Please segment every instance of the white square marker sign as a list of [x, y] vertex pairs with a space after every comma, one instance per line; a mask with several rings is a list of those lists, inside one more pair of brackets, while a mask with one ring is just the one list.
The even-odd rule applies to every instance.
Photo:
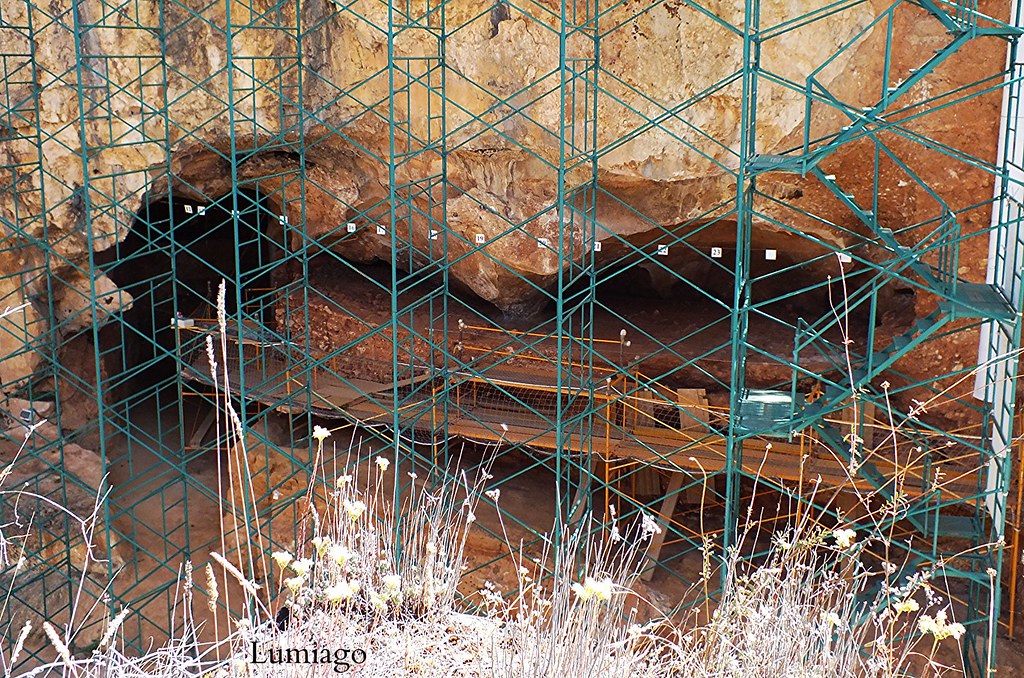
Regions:
[[712, 247], [710, 253], [712, 258], [722, 258], [723, 254], [723, 251], [721, 247]]
[[348, 233], [355, 233], [356, 231], [356, 224], [352, 222], [350, 222], [346, 224], [346, 229]]
[[474, 239], [475, 244], [476, 244], [480, 245], [485, 243], [486, 239], [484, 234], [478, 234], [475, 234]]
[[765, 254], [765, 259], [769, 261], [773, 261], [777, 260], [777, 249], [766, 249]]

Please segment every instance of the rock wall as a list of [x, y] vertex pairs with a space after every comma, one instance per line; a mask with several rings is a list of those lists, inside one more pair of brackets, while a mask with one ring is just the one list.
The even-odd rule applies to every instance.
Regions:
[[[0, 583], [9, 594], [4, 607], [13, 628], [20, 628], [27, 620], [32, 623], [33, 633], [29, 642], [46, 640], [40, 622], [47, 620], [54, 624], [81, 625], [82, 629], [74, 638], [80, 647], [98, 640], [103, 630], [97, 623], [106, 610], [75, 605], [75, 596], [84, 594], [84, 600], [98, 600], [104, 594], [112, 572], [122, 568], [134, 555], [124, 542], [107, 540], [117, 534], [105, 521], [103, 511], [97, 511], [104, 488], [104, 465], [100, 454], [73, 443], [56, 444], [63, 434], [51, 423], [40, 423], [26, 439], [24, 426], [0, 418], [4, 439], [0, 439], [0, 488], [6, 496], [0, 506], [0, 524], [4, 525], [4, 549], [0, 556]], [[46, 404], [17, 401], [25, 408], [34, 406], [46, 414]], [[76, 581], [69, 583], [64, 573], [74, 573]], [[25, 441], [24, 447], [5, 437]], [[71, 619], [71, 609], [78, 611]]]
[[[406, 30], [393, 42], [394, 58], [412, 83], [389, 102], [387, 2], [218, 3], [136, 0], [112, 13], [107, 4], [54, 0], [43, 10], [16, 3], [3, 11], [9, 26], [33, 24], [34, 31], [0, 28], [0, 54], [35, 58], [34, 81], [9, 78], [8, 94], [24, 114], [0, 120], [0, 215], [5, 244], [0, 250], [0, 306], [20, 309], [0, 321], [0, 385], [13, 386], [39, 364], [23, 347], [53, 331], [59, 336], [103, 320], [132, 299], [90, 268], [89, 256], [124, 238], [142, 201], [174, 187], [177, 195], [214, 199], [229, 191], [233, 182], [259, 188], [304, 234], [353, 261], [389, 260], [389, 238], [365, 227], [354, 237], [338, 238], [338, 226], [354, 218], [384, 221], [391, 189], [409, 201], [411, 241], [422, 251], [429, 245], [430, 213], [469, 243], [481, 232], [489, 242], [484, 255], [448, 238], [455, 282], [509, 313], [526, 312], [536, 305], [536, 288], [550, 286], [562, 262], [534, 242], [541, 237], [555, 239], [565, 226], [553, 208], [559, 199], [584, 200], [570, 189], [597, 175], [596, 211], [602, 228], [631, 242], [647, 242], [658, 229], [706, 225], [736, 193], [733, 178], [741, 136], [742, 82], [735, 74], [743, 60], [740, 3], [711, 0], [702, 14], [678, 2], [624, 2], [601, 15], [599, 52], [581, 30], [560, 35], [560, 2], [538, 0], [521, 9], [485, 0], [446, 3], [443, 70], [434, 31]], [[761, 66], [774, 77], [760, 80], [755, 132], [760, 153], [779, 152], [800, 143], [805, 111], [802, 93], [776, 84], [785, 78], [797, 83], [838, 53], [817, 79], [838, 99], [855, 108], [877, 99], [884, 60], [884, 30], [876, 27], [845, 49], [890, 2], [871, 0], [775, 37], [761, 45]], [[767, 176], [760, 189], [790, 206], [766, 200], [761, 210], [827, 242], [843, 242], [857, 221], [813, 182], [790, 176]], [[999, 94], [991, 93], [966, 105], [942, 109], [907, 123], [908, 129], [993, 159]], [[934, 152], [904, 138], [892, 138], [893, 149], [956, 208], [978, 203], [991, 196], [991, 177], [976, 169], [934, 162]], [[1005, 42], [974, 41], [907, 96], [908, 102], [929, 108], [928, 97], [1000, 70]], [[898, 15], [894, 73], [921, 64], [923, 54], [948, 40], [941, 25], [908, 6]], [[923, 192], [884, 165], [892, 180], [878, 197], [879, 211], [894, 229], [920, 220], [933, 209]], [[828, 170], [849, 178], [851, 190], [870, 189], [871, 147], [856, 142], [829, 160]], [[764, 218], [758, 224], [758, 244], [783, 243], [798, 258], [822, 253], [812, 241], [785, 235]], [[762, 0], [761, 28], [779, 24], [811, 3]], [[982, 280], [985, 254], [980, 241], [964, 253], [962, 276]], [[693, 239], [695, 244], [727, 241], [735, 233], [727, 219]], [[835, 131], [844, 122], [836, 112], [814, 109], [813, 132]], [[923, 363], [929, 369], [954, 355], [968, 360], [970, 337]], [[396, 166], [393, 187], [386, 160], [393, 152], [424, 151]], [[983, 208], [968, 216], [964, 231], [984, 227], [988, 213]], [[585, 69], [597, 59], [602, 66], [595, 95]], [[995, 16], [1007, 14], [1006, 2], [981, 2]], [[429, 144], [444, 140], [446, 165]], [[594, 148], [601, 149], [595, 168], [584, 161]], [[444, 170], [447, 192], [430, 180]], [[446, 101], [423, 85], [442, 86]], [[134, 25], [165, 26], [164, 34]], [[302, 74], [301, 112], [295, 104]], [[612, 246], [600, 258], [621, 256]], [[697, 275], [683, 260], [679, 272]]]

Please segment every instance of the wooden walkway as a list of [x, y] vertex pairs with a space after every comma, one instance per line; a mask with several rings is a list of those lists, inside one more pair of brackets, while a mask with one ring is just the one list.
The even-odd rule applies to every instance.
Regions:
[[[552, 386], [552, 375], [540, 371], [495, 367], [482, 376], [454, 374], [446, 388], [420, 386], [414, 397], [412, 378], [391, 384], [365, 379], [342, 379], [332, 369], [303, 370], [281, 350], [256, 341], [243, 343], [244, 369], [239, 369], [238, 360], [230, 360], [226, 371], [234, 394], [292, 414], [308, 411], [325, 418], [341, 418], [369, 426], [392, 426], [395, 422], [394, 394], [398, 391], [401, 403], [399, 423], [434, 436], [447, 409], [446, 435], [482, 442], [524, 445], [541, 450], [597, 455], [604, 460], [623, 459], [643, 461], [671, 472], [714, 473], [727, 467], [727, 442], [722, 432], [729, 413], [708, 406], [700, 391], [674, 403], [667, 394], [637, 389], [637, 382], [606, 383], [601, 393], [570, 398]], [[848, 462], [808, 433], [797, 433], [791, 440], [776, 438], [745, 438], [739, 466], [746, 476], [778, 480], [796, 489], [813, 486], [854, 487], [867, 493], [877, 490], [868, 479], [850, 470]], [[890, 482], [888, 488], [915, 498], [938, 490], [945, 501], [977, 495], [977, 467], [931, 458], [915, 451], [919, 445], [907, 442], [896, 452], [882, 445], [866, 459]], [[560, 397], [568, 414], [592, 411], [590, 435], [566, 434], [559, 440], [554, 421]], [[186, 352], [182, 376], [212, 385], [205, 349]], [[941, 481], [937, 486], [933, 478], [941, 469]], [[447, 397], [447, 408], [440, 398]]]

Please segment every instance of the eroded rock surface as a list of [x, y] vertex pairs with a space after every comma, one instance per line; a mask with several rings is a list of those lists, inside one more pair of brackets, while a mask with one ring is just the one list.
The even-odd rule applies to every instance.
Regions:
[[[100, 454], [72, 443], [54, 444], [61, 434], [54, 424], [38, 419], [26, 439], [27, 428], [22, 424], [3, 420], [9, 440], [0, 440], [0, 490], [4, 491], [0, 505], [0, 540], [4, 541], [0, 555], [0, 584], [9, 594], [6, 605], [12, 629], [20, 629], [27, 620], [32, 623], [33, 635], [28, 643], [45, 642], [41, 622], [47, 620], [59, 627], [74, 622], [83, 626], [73, 639], [78, 648], [99, 640], [103, 630], [100, 625], [83, 623], [88, 619], [96, 622], [106, 611], [76, 602], [78, 596], [87, 601], [99, 599], [110, 582], [111, 574], [132, 558], [124, 542], [108, 543], [107, 538], [117, 532], [106, 528], [102, 511], [97, 511], [103, 490], [104, 465]], [[4, 407], [27, 409], [32, 405], [7, 402]], [[76, 574], [76, 581], [68, 581], [67, 572]]]
[[[742, 129], [742, 81], [733, 76], [743, 60], [739, 4], [715, 0], [704, 4], [720, 21], [675, 2], [625, 2], [599, 18], [601, 69], [595, 83], [580, 71], [595, 60], [594, 44], [581, 30], [567, 36], [561, 61], [557, 2], [532, 2], [529, 16], [479, 0], [447, 4], [443, 69], [434, 32], [418, 29], [402, 31], [393, 42], [396, 67], [407, 69], [413, 83], [389, 102], [387, 3], [312, 1], [262, 17], [232, 3], [232, 23], [307, 29], [299, 47], [288, 30], [233, 30], [228, 49], [226, 5], [193, 2], [163, 7], [155, 0], [137, 0], [128, 15], [110, 14], [104, 3], [77, 3], [77, 24], [85, 26], [77, 54], [71, 0], [54, 0], [47, 8], [56, 21], [33, 17], [36, 31], [0, 30], [0, 53], [35, 57], [39, 82], [11, 83], [11, 96], [34, 112], [10, 119], [10, 130], [0, 142], [0, 166], [0, 203], [6, 245], [0, 253], [0, 306], [18, 309], [0, 322], [0, 383], [13, 388], [38, 366], [38, 357], [22, 348], [53, 330], [55, 339], [104, 319], [133, 301], [101, 274], [89, 275], [89, 255], [124, 238], [141, 203], [173, 187], [177, 195], [212, 200], [232, 189], [232, 178], [260, 191], [303, 232], [288, 244], [299, 248], [314, 239], [355, 263], [390, 259], [390, 238], [368, 225], [352, 237], [339, 238], [342, 223], [388, 224], [391, 196], [415, 249], [427, 251], [434, 219], [445, 219], [455, 284], [511, 314], [535, 311], [541, 289], [550, 288], [564, 260], [536, 244], [539, 237], [580, 244], [579, 223], [562, 221], [555, 207], [560, 197], [581, 206], [586, 197], [573, 189], [596, 177], [595, 209], [606, 246], [597, 261], [623, 256], [618, 237], [633, 245], [649, 242], [661, 229], [698, 228], [730, 209]], [[803, 134], [805, 77], [838, 54], [816, 77], [838, 99], [855, 109], [877, 100], [885, 56], [880, 28], [850, 43], [889, 2], [874, 0], [831, 15], [763, 43], [760, 65], [778, 79], [759, 81], [755, 143], [762, 154], [798, 146]], [[760, 187], [766, 196], [755, 236], [758, 247], [783, 246], [796, 261], [825, 251], [811, 240], [786, 234], [766, 218], [778, 219], [825, 242], [843, 243], [858, 221], [811, 180], [786, 175], [765, 177]], [[936, 111], [906, 124], [914, 132], [994, 158], [999, 94], [995, 92], [964, 105]], [[914, 142], [893, 137], [891, 147], [956, 208], [980, 203], [991, 195], [991, 177], [966, 165], [954, 169]], [[928, 98], [999, 70], [1006, 44], [994, 40], [973, 42], [906, 95], [908, 105], [930, 106]], [[894, 73], [908, 71], [948, 39], [942, 26], [910, 6], [898, 18], [899, 41], [890, 57]], [[885, 189], [878, 195], [878, 212], [894, 230], [929, 217], [934, 208], [921, 189], [884, 164]], [[827, 165], [858, 195], [870, 189], [872, 148], [856, 142], [832, 156]], [[729, 243], [736, 231], [728, 218], [692, 236], [695, 247]], [[983, 279], [985, 244], [970, 241], [961, 256], [965, 279]], [[969, 360], [969, 334], [917, 365], [924, 371], [952, 359]], [[796, 9], [786, 0], [761, 2], [761, 27], [777, 26]], [[847, 121], [838, 112], [814, 109], [813, 133], [832, 133]], [[702, 262], [681, 259], [671, 264], [682, 275], [700, 277]], [[29, 25], [26, 6], [18, 3], [5, 18], [11, 26]], [[965, 217], [964, 232], [983, 228], [988, 213], [980, 209]], [[84, 121], [79, 95], [102, 97]], [[132, 29], [132, 22], [167, 27], [166, 34]], [[1006, 3], [982, 2], [982, 9], [998, 16]], [[296, 105], [298, 72], [303, 72], [302, 111]], [[470, 252], [478, 234], [488, 243], [484, 252]], [[820, 263], [807, 270], [822, 279], [830, 272]], [[446, 102], [426, 87], [438, 88], [443, 74]], [[387, 158], [398, 158], [392, 185]], [[443, 160], [431, 144], [444, 144]]]

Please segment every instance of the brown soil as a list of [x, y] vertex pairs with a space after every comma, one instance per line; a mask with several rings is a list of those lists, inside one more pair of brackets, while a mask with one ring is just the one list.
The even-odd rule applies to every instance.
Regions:
[[[591, 337], [585, 340], [595, 350], [594, 368], [623, 368], [659, 380], [673, 388], [707, 388], [710, 394], [724, 394], [732, 372], [730, 316], [721, 306], [702, 298], [659, 298], [610, 293], [595, 306], [592, 318], [577, 313], [565, 319], [565, 334]], [[291, 329], [309, 332], [314, 348], [328, 354], [356, 340], [343, 354], [384, 366], [391, 361], [390, 333], [359, 341], [371, 328], [388, 324], [391, 298], [387, 287], [336, 267], [324, 272], [313, 263], [311, 284], [321, 295], [308, 305], [309, 321]], [[521, 345], [504, 334], [549, 334], [556, 331], [552, 312], [529, 319], [507, 317], [485, 303], [449, 299], [447, 321], [420, 319], [414, 324], [423, 335], [447, 332], [450, 353], [468, 363], [497, 349], [505, 368], [555, 369], [557, 348], [554, 340], [522, 337], [532, 344], [528, 350], [520, 350], [516, 357], [506, 358], [509, 348]], [[792, 372], [786, 363], [792, 358], [795, 325], [802, 310], [790, 302], [771, 309], [778, 321], [761, 315], [752, 316], [747, 339], [765, 353], [751, 351], [748, 364], [748, 386], [756, 389], [789, 382]], [[399, 296], [399, 309], [410, 304], [429, 292], [432, 284], [424, 283]], [[811, 370], [826, 370], [829, 364], [815, 353], [804, 354], [800, 363]], [[898, 332], [910, 318], [895, 307], [888, 332]], [[430, 360], [425, 341], [416, 338], [418, 360]], [[701, 356], [695, 365], [679, 370], [685, 359]], [[577, 346], [566, 360], [579, 360], [580, 350]], [[626, 347], [620, 337], [623, 329], [631, 346]], [[840, 342], [838, 334], [829, 339]]]

